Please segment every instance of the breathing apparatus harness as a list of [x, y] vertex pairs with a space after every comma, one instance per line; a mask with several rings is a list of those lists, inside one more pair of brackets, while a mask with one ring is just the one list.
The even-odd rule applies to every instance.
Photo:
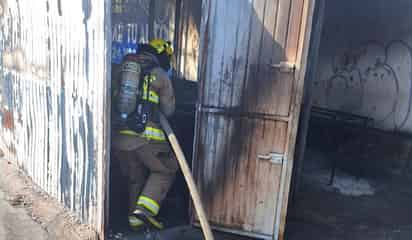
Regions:
[[119, 95], [116, 104], [117, 116], [119, 117], [117, 127], [121, 131], [130, 130], [138, 134], [143, 133], [146, 129], [148, 121], [157, 122], [159, 121], [158, 111], [159, 97], [156, 93], [151, 90], [151, 83], [155, 80], [151, 73], [153, 69], [159, 66], [158, 61], [144, 59], [138, 54], [130, 54], [125, 56], [122, 66], [122, 73], [128, 73], [134, 76], [134, 80], [130, 76], [122, 79], [120, 83]]
[[130, 135], [143, 136], [149, 139], [164, 141], [165, 137], [163, 131], [160, 129], [147, 126], [148, 122], [160, 123], [159, 116], [159, 109], [160, 99], [158, 94], [151, 89], [150, 85], [155, 79], [151, 72], [155, 67], [160, 67], [167, 71], [170, 69], [170, 63], [173, 53], [173, 49], [170, 42], [160, 39], [155, 39], [146, 44], [140, 44], [138, 54], [129, 54], [125, 56], [122, 65], [122, 77], [116, 103], [115, 126], [122, 133]]

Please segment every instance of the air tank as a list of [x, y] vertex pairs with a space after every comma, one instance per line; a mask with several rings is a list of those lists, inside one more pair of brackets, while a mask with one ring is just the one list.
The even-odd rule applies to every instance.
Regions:
[[139, 89], [139, 85], [141, 69], [140, 64], [132, 61], [125, 61], [122, 66], [122, 75], [120, 83], [119, 92], [117, 103], [117, 109], [123, 119], [127, 118], [129, 114], [133, 113], [136, 109], [137, 97]]

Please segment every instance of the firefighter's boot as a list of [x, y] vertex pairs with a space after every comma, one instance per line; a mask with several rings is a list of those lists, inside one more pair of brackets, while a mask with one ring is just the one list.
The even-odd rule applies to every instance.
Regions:
[[134, 217], [144, 223], [143, 224], [143, 225], [150, 228], [154, 228], [159, 230], [163, 229], [163, 224], [155, 218], [155, 216], [143, 207], [138, 206], [134, 212], [133, 215]]
[[138, 217], [134, 215], [130, 215], [128, 218], [129, 224], [130, 229], [134, 231], [138, 231], [143, 230], [143, 229], [145, 226], [145, 222], [138, 218]]

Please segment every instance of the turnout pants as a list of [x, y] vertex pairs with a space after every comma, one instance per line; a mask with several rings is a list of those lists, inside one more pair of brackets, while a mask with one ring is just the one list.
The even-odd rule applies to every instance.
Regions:
[[168, 142], [150, 141], [142, 138], [124, 135], [117, 135], [114, 139], [113, 145], [116, 151], [116, 157], [119, 162], [122, 173], [128, 177], [129, 199], [129, 214], [132, 214], [137, 206], [144, 207], [154, 215], [158, 214], [161, 204], [164, 199], [174, 180], [178, 166], [177, 162]]

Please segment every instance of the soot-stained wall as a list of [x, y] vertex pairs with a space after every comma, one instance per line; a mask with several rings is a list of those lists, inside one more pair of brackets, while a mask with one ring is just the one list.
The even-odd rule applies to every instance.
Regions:
[[408, 133], [412, 133], [412, 118], [411, 114], [412, 106], [412, 33], [412, 14], [412, 2], [407, 0], [397, 0], [393, 1], [381, 0], [365, 0], [361, 1], [353, 0], [342, 1], [338, 0], [329, 0], [326, 4], [325, 20], [320, 49], [320, 56], [317, 75], [313, 82], [313, 102], [315, 106], [357, 114], [373, 118], [375, 127], [387, 130], [395, 130]]

